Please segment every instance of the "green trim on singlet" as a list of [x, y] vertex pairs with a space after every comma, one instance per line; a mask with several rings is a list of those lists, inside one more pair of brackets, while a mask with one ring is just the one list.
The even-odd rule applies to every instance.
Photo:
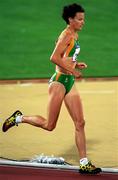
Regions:
[[55, 72], [51, 78], [49, 82], [49, 83], [54, 82], [54, 81], [59, 82], [64, 85], [66, 92], [65, 94], [67, 94], [71, 89], [75, 81], [75, 77], [72, 75], [63, 74], [59, 72]]

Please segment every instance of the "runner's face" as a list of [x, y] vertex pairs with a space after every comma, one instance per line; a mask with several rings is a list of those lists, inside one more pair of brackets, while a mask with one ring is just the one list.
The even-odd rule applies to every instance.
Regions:
[[73, 18], [70, 18], [70, 25], [72, 25], [72, 26], [75, 30], [80, 31], [82, 28], [84, 24], [84, 15], [85, 17], [84, 13], [80, 12], [82, 13], [79, 12], [75, 14], [77, 15]]

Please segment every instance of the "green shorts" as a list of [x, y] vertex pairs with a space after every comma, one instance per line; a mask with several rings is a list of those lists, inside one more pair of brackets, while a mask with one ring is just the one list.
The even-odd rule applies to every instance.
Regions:
[[75, 81], [75, 77], [73, 75], [63, 74], [60, 72], [55, 72], [51, 78], [49, 82], [50, 83], [55, 81], [59, 82], [64, 85], [66, 92], [66, 94], [70, 91]]

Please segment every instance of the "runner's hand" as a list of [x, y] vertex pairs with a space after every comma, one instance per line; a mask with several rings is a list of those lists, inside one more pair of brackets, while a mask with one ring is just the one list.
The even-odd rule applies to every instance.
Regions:
[[87, 64], [83, 62], [78, 63], [76, 64], [76, 68], [81, 69], [81, 70], [85, 68], [87, 68]]

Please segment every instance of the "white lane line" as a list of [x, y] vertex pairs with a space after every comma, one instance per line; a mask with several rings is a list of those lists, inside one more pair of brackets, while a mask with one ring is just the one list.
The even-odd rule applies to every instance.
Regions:
[[80, 93], [83, 94], [113, 94], [117, 92], [114, 90], [80, 90]]
[[19, 84], [21, 88], [22, 87], [28, 87], [34, 85], [31, 83], [22, 83], [24, 84]]
[[[79, 90], [81, 94], [112, 94], [116, 93], [116, 90]], [[21, 87], [26, 87], [33, 86], [33, 83], [25, 83], [21, 84], [17, 84]]]

